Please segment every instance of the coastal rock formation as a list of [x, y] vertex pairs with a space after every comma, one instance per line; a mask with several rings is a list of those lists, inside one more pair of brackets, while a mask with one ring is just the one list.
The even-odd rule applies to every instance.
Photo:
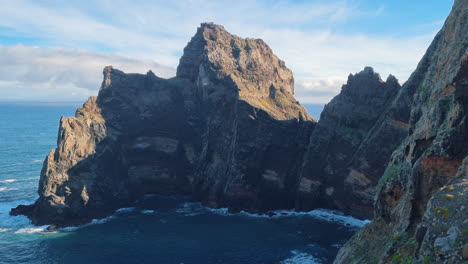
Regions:
[[145, 194], [191, 194], [195, 199], [213, 207], [228, 207], [232, 210], [246, 210], [258, 212], [274, 209], [294, 207], [296, 180], [310, 134], [316, 122], [293, 97], [294, 80], [291, 72], [263, 41], [258, 39], [243, 39], [230, 34], [221, 26], [206, 22], [199, 29], [185, 49], [175, 78], [161, 79], [150, 71], [145, 75], [124, 73], [109, 66], [104, 69], [104, 78], [97, 98], [92, 96], [76, 113], [75, 117], [61, 119], [56, 149], [51, 151], [44, 162], [39, 185], [39, 198], [34, 205], [16, 207], [11, 214], [27, 214], [36, 225], [51, 224], [59, 226], [75, 225], [112, 214], [117, 208], [128, 205]]
[[198, 114], [199, 137], [198, 148], [195, 152], [197, 159], [192, 162], [195, 168], [190, 178], [194, 198], [212, 207], [228, 207], [234, 210], [264, 211], [279, 208], [292, 208], [294, 204], [294, 189], [297, 173], [306, 147], [304, 143], [316, 122], [293, 97], [294, 81], [291, 71], [285, 67], [285, 63], [277, 58], [265, 43], [258, 39], [243, 39], [228, 33], [223, 27], [211, 24], [203, 24], [186, 48], [178, 66], [176, 78], [186, 80], [196, 84], [191, 91], [196, 91]]
[[33, 205], [19, 206], [11, 211], [12, 215], [25, 214], [37, 225], [50, 224], [57, 226], [75, 225], [112, 214], [117, 208], [124, 207], [146, 194], [179, 194], [188, 195], [210, 207], [227, 207], [232, 211], [245, 210], [251, 212], [262, 213], [276, 209], [289, 209], [308, 210], [320, 207], [340, 209], [358, 217], [369, 217], [371, 202], [377, 182], [392, 152], [407, 130], [403, 122], [392, 119], [386, 132], [371, 133], [381, 128], [379, 121], [388, 118], [388, 107], [401, 88], [395, 77], [390, 76], [383, 82], [370, 66], [355, 75], [350, 75], [340, 94], [325, 107], [321, 120], [317, 123], [294, 98], [294, 81], [292, 73], [262, 40], [240, 38], [229, 33], [221, 26], [204, 22], [185, 48], [175, 77], [170, 79], [160, 78], [150, 71], [145, 75], [124, 73], [110, 66], [103, 68], [104, 79], [97, 97], [91, 97], [76, 113], [75, 117], [61, 119], [56, 149], [51, 151], [44, 162], [38, 192], [40, 197]]
[[[375, 203], [374, 220], [362, 229], [339, 251], [335, 263], [460, 263], [467, 260], [468, 240], [468, 207], [468, 155], [468, 107], [468, 0], [456, 0], [449, 16], [409, 80], [403, 85], [402, 90], [393, 105], [392, 113], [399, 120], [408, 120], [408, 134], [391, 156], [390, 161], [378, 185]], [[408, 101], [398, 99], [402, 96], [412, 99]]]
[[52, 150], [44, 161], [38, 192], [40, 198], [32, 205], [21, 205], [11, 211], [13, 215], [26, 214], [38, 225], [49, 224], [59, 226], [75, 225], [112, 214], [118, 208], [127, 206], [146, 194], [186, 194], [208, 206], [261, 213], [276, 209], [310, 210], [319, 207], [339, 209], [357, 217], [369, 217], [374, 206], [374, 220], [362, 229], [340, 250], [335, 263], [409, 263], [413, 261], [443, 263], [459, 263], [467, 249], [467, 157], [468, 65], [467, 42], [468, 0], [457, 0], [449, 17], [409, 80], [401, 88], [395, 77], [390, 76], [384, 81], [369, 67], [354, 75], [350, 75], [340, 94], [326, 106], [318, 122], [307, 114], [305, 110], [294, 98], [294, 80], [291, 72], [262, 40], [240, 38], [229, 33], [221, 26], [210, 23], [203, 23], [186, 47], [174, 79], [161, 79], [150, 71], [146, 74], [126, 74], [109, 66], [103, 69], [104, 79], [97, 97], [91, 97], [73, 117], [61, 119], [56, 150]]
[[354, 75], [350, 74], [347, 83], [342, 88], [341, 93], [325, 106], [320, 119], [310, 138], [308, 150], [300, 181], [298, 208], [305, 209], [311, 209], [316, 207], [317, 203], [322, 207], [336, 208], [360, 217], [371, 217], [375, 187], [391, 154], [403, 136], [400, 128], [392, 129], [386, 133], [372, 133], [378, 120], [387, 118], [386, 112], [400, 88], [397, 79], [391, 75], [383, 82], [380, 77], [371, 67], [366, 67], [364, 70]]

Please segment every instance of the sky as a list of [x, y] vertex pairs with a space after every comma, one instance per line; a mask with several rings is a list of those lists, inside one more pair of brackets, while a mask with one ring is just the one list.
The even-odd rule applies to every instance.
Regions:
[[413, 71], [450, 11], [453, 0], [288, 0], [276, 1], [254, 0], [218, 1], [199, 0], [163, 1], [138, 0], [134, 1], [108, 0], [97, 1], [19, 0], [0, 0], [0, 100], [83, 101], [89, 96], [97, 94], [102, 80], [102, 70], [104, 66], [111, 65], [126, 72], [146, 73], [150, 69], [159, 76], [168, 78], [173, 76], [184, 47], [202, 22], [212, 22], [223, 25], [228, 31], [239, 36], [263, 39], [294, 73], [296, 97], [302, 104], [325, 104], [338, 93], [349, 74], [359, 72], [366, 66], [372, 66], [385, 80], [388, 74], [394, 74], [402, 84]]

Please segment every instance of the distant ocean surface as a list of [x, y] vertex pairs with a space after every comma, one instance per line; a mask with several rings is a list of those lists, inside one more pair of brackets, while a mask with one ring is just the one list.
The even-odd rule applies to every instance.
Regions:
[[364, 222], [332, 211], [320, 210], [304, 213], [284, 211], [279, 216], [269, 217], [246, 214], [228, 214], [225, 209], [209, 209], [184, 197], [147, 196], [128, 208], [121, 209], [112, 216], [77, 228], [68, 228], [52, 233], [44, 232], [44, 227], [33, 227], [26, 217], [20, 216], [13, 217], [8, 215], [9, 209], [20, 204], [31, 204], [37, 197], [37, 187], [42, 163], [49, 150], [55, 147], [59, 120], [60, 116], [73, 116], [77, 105], [36, 105], [5, 103], [0, 103], [0, 263], [35, 263], [39, 264], [66, 263], [155, 263], [170, 264], [259, 263], [275, 263], [292, 264], [331, 263], [339, 248]]
[[309, 114], [310, 115], [316, 119], [318, 120], [320, 119], [320, 115], [323, 110], [325, 105], [323, 104], [303, 104], [303, 105], [306, 109]]

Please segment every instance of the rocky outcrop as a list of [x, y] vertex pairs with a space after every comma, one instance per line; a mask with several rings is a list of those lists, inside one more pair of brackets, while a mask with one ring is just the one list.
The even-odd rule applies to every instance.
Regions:
[[264, 211], [276, 208], [292, 208], [294, 204], [294, 187], [296, 183], [296, 177], [304, 151], [307, 146], [303, 145], [315, 123], [305, 110], [293, 97], [293, 88], [294, 82], [292, 74], [263, 41], [258, 39], [243, 39], [226, 32], [223, 27], [211, 24], [204, 24], [198, 31], [184, 50], [177, 72], [177, 77], [196, 83], [200, 121], [200, 149], [197, 154], [198, 159], [193, 163], [196, 167], [190, 180], [194, 189], [193, 194], [196, 199], [204, 201], [207, 205], [215, 207], [229, 207], [234, 210]]
[[[292, 73], [261, 39], [241, 39], [229, 33], [221, 26], [204, 22], [185, 48], [175, 77], [170, 79], [159, 78], [150, 71], [145, 75], [124, 73], [109, 66], [104, 69], [104, 79], [97, 97], [91, 97], [76, 113], [75, 117], [61, 118], [57, 146], [46, 158], [41, 175], [38, 199], [34, 205], [16, 207], [11, 214], [27, 214], [35, 224], [74, 225], [112, 214], [116, 209], [128, 205], [145, 194], [187, 194], [211, 207], [227, 207], [233, 211], [243, 210], [260, 213], [276, 209], [291, 209], [306, 210], [322, 207], [341, 209], [355, 216], [368, 217], [375, 185], [392, 152], [407, 130], [406, 121], [389, 118], [388, 108], [400, 89], [396, 77], [390, 76], [384, 82], [369, 66], [356, 75], [350, 75], [340, 94], [327, 105], [318, 124], [294, 98], [294, 81]], [[384, 119], [389, 119], [387, 133], [371, 133], [379, 128], [375, 124]], [[390, 139], [392, 143], [379, 147]]]
[[262, 40], [243, 39], [228, 33], [223, 27], [205, 22], [185, 48], [175, 78], [161, 79], [150, 71], [146, 74], [126, 74], [109, 66], [104, 69], [104, 79], [97, 97], [91, 97], [76, 113], [75, 117], [61, 118], [57, 146], [45, 159], [39, 186], [39, 198], [33, 205], [16, 207], [10, 213], [28, 215], [34, 224], [75, 225], [112, 214], [118, 208], [126, 206], [146, 194], [187, 194], [209, 206], [258, 212], [284, 208], [306, 210], [318, 207], [336, 208], [360, 217], [368, 217], [374, 204], [374, 220], [355, 235], [339, 252], [335, 263], [409, 263], [413, 261], [443, 263], [459, 263], [467, 243], [466, 231], [467, 141], [468, 81], [467, 28], [467, 0], [457, 0], [449, 17], [410, 79], [401, 88], [395, 77], [390, 76], [384, 81], [369, 67], [354, 75], [350, 75], [340, 94], [328, 103], [318, 124], [294, 98], [294, 80], [291, 72]]
[[383, 82], [380, 77], [371, 67], [366, 67], [364, 70], [354, 75], [349, 75], [347, 83], [342, 88], [341, 93], [325, 106], [320, 119], [310, 138], [308, 151], [301, 176], [298, 203], [298, 207], [302, 209], [310, 209], [318, 206], [336, 208], [360, 217], [371, 217], [373, 201], [375, 187], [392, 152], [403, 137], [407, 128], [395, 128], [390, 124], [390, 129], [387, 133], [375, 132], [377, 121], [381, 119], [397, 122], [388, 117], [387, 111], [400, 88], [397, 79], [391, 75]]
[[310, 134], [316, 122], [293, 97], [294, 80], [291, 72], [261, 39], [243, 39], [228, 33], [222, 26], [204, 23], [185, 49], [175, 78], [162, 80], [150, 71], [145, 75], [124, 73], [111, 67], [104, 68], [104, 79], [97, 98], [91, 97], [76, 113], [75, 117], [61, 118], [57, 146], [46, 158], [41, 175], [38, 200], [32, 206], [21, 206], [12, 210], [12, 214], [27, 214], [35, 224], [74, 225], [111, 214], [118, 208], [127, 205], [145, 194], [188, 194], [210, 206], [258, 212], [274, 209], [294, 207], [297, 177]]
[[468, 58], [468, 0], [456, 0], [449, 16], [415, 71], [399, 93], [411, 101], [402, 100], [393, 103], [392, 112], [398, 121], [409, 119], [408, 134], [391, 156], [389, 163], [378, 186], [375, 203], [374, 220], [358, 232], [339, 252], [335, 263], [462, 263], [467, 248], [468, 238], [466, 233], [468, 229], [467, 210], [468, 199], [467, 190], [468, 128], [467, 124]]

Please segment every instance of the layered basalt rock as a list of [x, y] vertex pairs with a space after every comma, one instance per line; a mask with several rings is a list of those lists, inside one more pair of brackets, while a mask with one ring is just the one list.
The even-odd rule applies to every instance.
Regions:
[[378, 187], [375, 204], [375, 217], [372, 223], [364, 227], [340, 250], [334, 263], [462, 263], [468, 256], [463, 256], [468, 249], [468, 237], [466, 233], [468, 229], [467, 211], [468, 197], [467, 181], [468, 137], [467, 103], [468, 79], [468, 0], [456, 0], [451, 12], [442, 29], [437, 35], [413, 74], [403, 87], [401, 93], [412, 99], [409, 103], [394, 104], [393, 113], [403, 121], [409, 112], [409, 128], [407, 136], [393, 153]]

